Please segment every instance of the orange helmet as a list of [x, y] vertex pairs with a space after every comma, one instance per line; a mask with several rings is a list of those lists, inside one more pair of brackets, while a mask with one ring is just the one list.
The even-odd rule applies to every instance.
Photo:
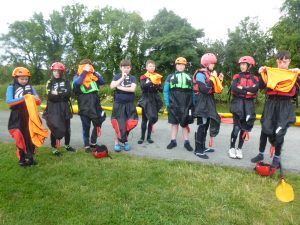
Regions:
[[251, 66], [250, 67], [252, 66], [253, 68], [255, 65], [255, 61], [253, 57], [249, 56], [244, 56], [240, 58], [238, 62], [239, 64], [242, 63], [247, 63]]
[[186, 65], [187, 64], [187, 60], [183, 57], [179, 57], [175, 60], [175, 64], [182, 64]]
[[63, 64], [59, 62], [54, 62], [51, 66], [50, 68], [52, 72], [54, 70], [59, 70], [63, 72], [65, 72], [65, 68], [64, 64]]
[[13, 70], [12, 75], [14, 77], [22, 76], [26, 76], [30, 77], [31, 76], [30, 72], [27, 68], [23, 67], [17, 67]]
[[207, 67], [211, 64], [216, 64], [217, 62], [217, 57], [212, 53], [208, 53], [204, 54], [201, 58], [201, 64], [205, 67]]

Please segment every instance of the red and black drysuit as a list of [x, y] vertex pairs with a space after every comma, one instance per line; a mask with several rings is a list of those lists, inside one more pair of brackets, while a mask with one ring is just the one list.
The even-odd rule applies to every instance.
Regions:
[[[134, 102], [135, 96], [134, 92], [128, 92], [120, 90], [119, 91], [117, 87], [114, 93], [114, 101], [112, 113], [111, 120], [112, 125], [116, 133], [118, 140], [122, 143], [128, 142], [128, 136], [130, 131], [137, 126], [138, 122], [138, 117], [136, 109]], [[136, 78], [131, 75], [127, 75], [125, 79], [119, 84], [124, 87], [130, 87], [134, 83], [136, 83]], [[113, 81], [117, 81], [121, 78], [121, 74], [113, 76]]]
[[21, 85], [14, 80], [14, 83], [9, 85], [7, 89], [6, 96], [6, 102], [10, 107], [11, 111], [8, 123], [8, 128], [9, 132], [16, 142], [17, 151], [16, 154], [19, 160], [20, 165], [26, 163], [28, 160], [29, 164], [33, 163], [33, 158], [36, 148], [32, 141], [30, 134], [29, 127], [29, 115], [24, 98], [24, 95], [29, 94], [36, 96], [38, 96], [34, 88], [30, 85]]
[[291, 92], [285, 92], [275, 91], [266, 87], [266, 84], [260, 76], [259, 81], [259, 89], [266, 89], [266, 99], [263, 111], [261, 120], [262, 128], [261, 132], [259, 148], [259, 152], [263, 153], [265, 150], [267, 140], [269, 137], [269, 141], [275, 148], [275, 156], [279, 157], [281, 153], [282, 146], [284, 142], [284, 137], [286, 133], [289, 126], [295, 123], [296, 119], [296, 116], [294, 111], [294, 107], [292, 103], [292, 99], [296, 96], [298, 96], [299, 89], [298, 87], [300, 83], [300, 77], [298, 76], [296, 83], [290, 91]]
[[[248, 72], [243, 72], [234, 75], [231, 86], [231, 93], [233, 97], [230, 104], [230, 111], [233, 115], [233, 129], [231, 135], [230, 148], [235, 148], [235, 144], [237, 137], [240, 131], [239, 139], [238, 148], [241, 149], [243, 145], [246, 132], [250, 132], [253, 127], [256, 118], [255, 107], [254, 99], [256, 98], [259, 87], [259, 81], [258, 77]], [[239, 85], [242, 89], [238, 88]]]
[[[55, 148], [59, 146], [58, 141], [64, 137], [65, 139], [65, 145], [69, 146], [71, 133], [70, 124], [70, 120], [72, 117], [71, 106], [70, 101], [71, 93], [71, 89], [70, 82], [61, 78], [53, 78], [48, 81], [46, 85], [47, 97], [48, 97], [47, 101], [47, 105], [45, 110], [43, 114], [43, 117], [46, 121], [49, 128], [51, 132], [51, 146]], [[52, 93], [54, 91], [58, 93], [56, 95]]]
[[197, 123], [198, 127], [197, 131], [195, 134], [195, 153], [203, 153], [207, 149], [205, 146], [207, 132], [209, 127], [210, 137], [214, 137], [218, 135], [220, 127], [220, 117], [217, 112], [214, 97], [214, 93], [213, 82], [209, 79], [211, 72], [205, 68], [201, 68], [203, 69], [196, 70], [193, 76], [193, 88], [195, 96], [195, 100], [194, 115], [197, 119]]
[[[141, 135], [141, 139], [144, 140], [145, 138], [146, 128], [147, 130], [147, 139], [150, 139], [153, 126], [158, 120], [158, 113], [161, 108], [163, 104], [158, 92], [162, 92], [162, 88], [160, 84], [157, 85], [152, 83], [152, 81], [147, 76], [143, 75], [141, 76], [140, 77], [140, 83], [142, 91], [142, 95], [140, 100], [138, 101], [138, 105], [143, 108], [142, 109], [142, 117], [141, 130], [142, 134]], [[147, 121], [148, 123], [148, 130], [147, 127]]]

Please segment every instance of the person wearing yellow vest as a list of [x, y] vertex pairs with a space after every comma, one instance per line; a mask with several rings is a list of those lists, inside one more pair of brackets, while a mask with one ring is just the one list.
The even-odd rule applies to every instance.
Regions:
[[193, 88], [195, 96], [195, 104], [193, 116], [197, 118], [197, 124], [198, 126], [197, 131], [195, 134], [195, 150], [194, 154], [199, 157], [203, 159], [209, 159], [207, 152], [214, 152], [214, 149], [208, 148], [205, 145], [208, 128], [210, 128], [210, 135], [211, 139], [216, 136], [219, 132], [220, 126], [220, 117], [217, 112], [215, 103], [214, 98], [214, 93], [220, 93], [222, 90], [222, 83], [224, 75], [221, 73], [218, 75], [216, 71], [214, 71], [215, 64], [217, 63], [217, 57], [212, 53], [207, 53], [202, 56], [200, 61], [202, 68], [195, 71], [193, 77]]
[[[272, 161], [272, 167], [279, 168], [281, 159], [280, 159], [282, 147], [284, 143], [284, 137], [290, 125], [295, 124], [296, 117], [291, 99], [298, 95], [298, 86], [300, 83], [300, 69], [295, 69], [289, 70], [289, 65], [291, 61], [291, 54], [287, 51], [281, 51], [276, 55], [277, 71], [282, 76], [280, 80], [278, 76], [274, 76], [274, 67], [270, 72], [268, 67], [264, 66], [259, 68], [259, 73], [261, 74], [260, 81], [260, 89], [266, 89], [267, 98], [264, 107], [261, 120], [262, 128], [260, 137], [259, 154], [250, 160], [251, 162], [256, 163], [264, 160], [264, 154], [268, 138], [271, 145], [275, 147], [275, 154]], [[293, 81], [292, 86], [290, 80], [288, 83], [286, 77], [290, 77], [291, 73], [294, 73], [295, 79], [288, 79]], [[279, 88], [277, 84], [281, 84]], [[290, 85], [290, 89], [286, 87]]]
[[35, 165], [38, 163], [34, 159], [34, 155], [37, 147], [33, 142], [30, 132], [29, 124], [30, 118], [31, 109], [26, 105], [25, 96], [32, 95], [35, 102], [38, 106], [40, 104], [40, 100], [36, 91], [33, 86], [29, 84], [30, 79], [31, 75], [30, 71], [24, 67], [17, 67], [12, 71], [13, 83], [7, 87], [6, 96], [6, 102], [10, 107], [11, 111], [8, 123], [8, 128], [9, 132], [16, 142], [16, 154], [19, 160], [19, 165], [23, 167]]
[[[104, 84], [104, 79], [99, 73], [94, 70], [92, 63], [90, 59], [84, 59], [80, 61], [78, 68], [77, 73], [74, 79], [73, 84], [74, 91], [77, 97], [80, 120], [81, 118], [83, 133], [83, 137], [85, 152], [89, 153], [93, 151], [97, 146], [97, 138], [101, 136], [101, 130], [102, 124], [106, 117], [106, 115], [101, 106], [99, 94], [99, 87]], [[90, 131], [91, 123], [93, 124], [93, 128], [92, 133], [90, 138]]]
[[[230, 111], [233, 115], [233, 128], [231, 134], [230, 143], [230, 147], [228, 153], [230, 158], [239, 159], [243, 159], [242, 148], [246, 137], [253, 127], [256, 117], [255, 109], [255, 105], [254, 101], [257, 96], [257, 94], [259, 87], [259, 81], [258, 77], [254, 75], [252, 71], [255, 66], [255, 61], [253, 57], [249, 56], [242, 56], [238, 62], [241, 72], [233, 76], [230, 89], [233, 97], [230, 103]], [[237, 138], [239, 134], [238, 148], [235, 148], [235, 143]]]
[[[155, 72], [155, 62], [152, 60], [147, 60], [146, 64], [146, 68], [147, 72], [140, 76], [140, 81], [142, 92], [141, 98], [138, 102], [139, 106], [143, 109], [142, 110], [141, 137], [137, 144], [141, 144], [144, 143], [146, 130], [147, 130], [147, 142], [151, 144], [154, 142], [151, 137], [153, 126], [158, 120], [158, 113], [161, 108], [163, 104], [161, 99], [158, 93], [162, 91], [161, 82], [162, 76]], [[148, 122], [148, 127], [147, 125]]]
[[168, 121], [171, 125], [171, 142], [168, 144], [167, 149], [171, 149], [177, 146], [176, 138], [178, 133], [179, 124], [182, 128], [182, 132], [184, 140], [184, 147], [189, 151], [193, 151], [189, 141], [189, 124], [193, 123], [192, 113], [193, 101], [193, 97], [192, 82], [191, 75], [186, 73], [185, 69], [187, 62], [186, 58], [180, 57], [175, 60], [175, 65], [176, 71], [168, 76], [165, 81], [164, 86], [164, 100], [168, 110]]
[[130, 60], [125, 59], [120, 61], [120, 67], [121, 73], [114, 75], [111, 83], [110, 88], [115, 90], [114, 93], [114, 100], [112, 113], [111, 118], [111, 122], [116, 134], [115, 142], [114, 147], [115, 152], [119, 152], [123, 149], [120, 148], [123, 147], [125, 151], [130, 151], [130, 146], [128, 142], [128, 136], [131, 130], [137, 126], [138, 122], [138, 117], [136, 108], [134, 102], [135, 98], [136, 82], [136, 78], [132, 75], [130, 73], [132, 66]]

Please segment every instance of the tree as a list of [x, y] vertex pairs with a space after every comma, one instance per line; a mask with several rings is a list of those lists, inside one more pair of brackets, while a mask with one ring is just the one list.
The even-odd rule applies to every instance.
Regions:
[[48, 43], [48, 37], [46, 36], [46, 32], [45, 21], [42, 14], [35, 13], [32, 18], [28, 21], [19, 21], [15, 22], [9, 26], [9, 31], [6, 35], [2, 35], [1, 40], [5, 45], [5, 53], [2, 59], [11, 64], [18, 66], [25, 66], [29, 68], [32, 74], [32, 81], [37, 84], [43, 80], [44, 73], [42, 67], [45, 66], [46, 56], [45, 58], [46, 53], [45, 42]]
[[198, 39], [204, 36], [203, 30], [196, 30], [188, 23], [186, 19], [182, 19], [171, 11], [169, 11], [165, 9], [160, 10], [156, 16], [148, 23], [146, 40], [143, 44], [143, 51], [145, 52], [145, 56], [150, 58], [156, 61], [158, 68], [162, 73], [166, 75], [174, 70], [174, 62], [177, 57], [182, 56], [186, 58], [190, 62], [191, 62], [190, 66], [194, 65], [198, 65], [199, 59], [197, 53]]
[[291, 67], [299, 66], [300, 62], [300, 5], [300, 0], [286, 0], [283, 4], [281, 11], [284, 15], [280, 19], [278, 23], [271, 28], [272, 35], [276, 49], [279, 50], [289, 50], [292, 56]]
[[272, 45], [268, 33], [264, 33], [260, 28], [256, 18], [245, 17], [240, 23], [238, 27], [237, 26], [233, 32], [229, 30], [228, 35], [228, 39], [226, 44], [225, 49], [222, 53], [223, 59], [222, 57], [220, 61], [224, 72], [227, 76], [226, 77], [230, 78], [227, 82], [232, 79], [232, 75], [239, 72], [238, 61], [241, 56], [247, 55], [252, 56], [255, 60], [257, 65], [264, 65], [266, 60], [268, 56], [272, 50]]

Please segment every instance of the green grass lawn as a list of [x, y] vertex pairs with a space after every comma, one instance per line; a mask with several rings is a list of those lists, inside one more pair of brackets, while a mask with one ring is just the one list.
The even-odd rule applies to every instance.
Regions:
[[288, 182], [293, 185], [296, 197], [295, 201], [291, 203], [283, 203], [278, 201], [275, 196], [275, 189], [278, 179], [277, 177], [269, 178], [261, 177], [250, 171], [225, 167], [211, 166], [181, 161], [156, 160], [132, 156], [125, 154], [112, 154], [112, 158], [96, 159], [80, 150], [76, 153], [65, 153], [63, 157], [59, 158], [52, 156], [49, 148], [40, 148], [36, 158], [39, 163], [36, 167], [22, 168], [18, 166], [15, 156], [15, 149], [14, 144], [0, 143], [0, 183], [0, 224], [11, 225], [61, 224], [65, 225], [122, 224], [184, 224], [214, 224], [231, 225], [254, 224], [258, 225], [267, 224], [300, 224], [300, 204], [298, 198], [300, 191], [300, 176], [296, 174], [287, 174]]

